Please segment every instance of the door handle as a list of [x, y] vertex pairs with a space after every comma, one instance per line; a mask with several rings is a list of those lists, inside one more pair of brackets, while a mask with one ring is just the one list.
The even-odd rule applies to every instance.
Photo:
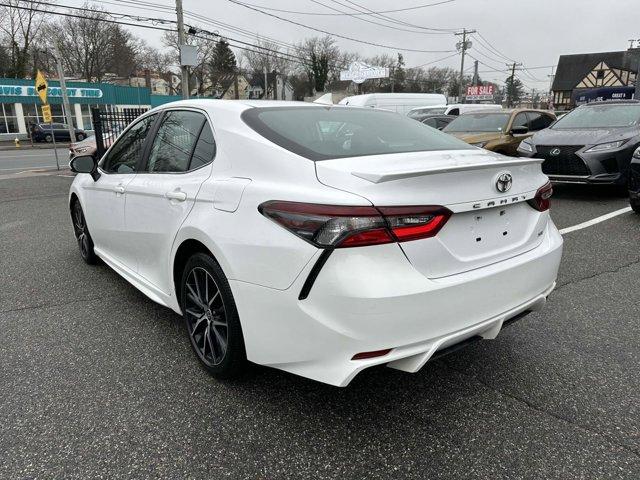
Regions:
[[187, 194], [184, 192], [177, 190], [173, 190], [175, 191], [170, 191], [165, 194], [166, 198], [170, 200], [175, 200], [181, 202], [185, 201], [187, 198]]
[[116, 185], [113, 190], [114, 190], [115, 193], [124, 194], [125, 192], [125, 187], [122, 185]]

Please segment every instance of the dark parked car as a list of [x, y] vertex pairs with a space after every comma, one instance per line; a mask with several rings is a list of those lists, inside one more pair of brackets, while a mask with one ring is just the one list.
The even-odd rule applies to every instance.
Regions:
[[[65, 124], [59, 123], [48, 124], [42, 123], [32, 125], [31, 129], [32, 139], [37, 142], [41, 142], [43, 141], [49, 143], [53, 141], [54, 135], [56, 141], [70, 141], [69, 127]], [[85, 131], [76, 128], [75, 131], [76, 140], [81, 141], [88, 137]]]
[[640, 214], [640, 148], [637, 148], [634, 153], [630, 164], [629, 177], [629, 190], [630, 204], [632, 208], [636, 213]]
[[436, 129], [441, 130], [449, 124], [453, 120], [458, 117], [454, 115], [448, 115], [436, 114], [434, 115], [428, 115], [422, 119], [420, 121], [424, 124]]
[[629, 179], [629, 167], [633, 153], [640, 144], [640, 101], [627, 100], [600, 102], [583, 105], [565, 115], [554, 123], [550, 128], [540, 131], [520, 144], [518, 152], [521, 156], [543, 158], [542, 168], [552, 181], [570, 183], [609, 184], [627, 186]]

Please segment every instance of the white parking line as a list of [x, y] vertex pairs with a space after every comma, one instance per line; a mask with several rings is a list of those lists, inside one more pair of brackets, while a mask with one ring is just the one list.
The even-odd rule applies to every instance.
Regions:
[[560, 234], [564, 235], [572, 232], [586, 228], [610, 219], [615, 217], [629, 212], [632, 210], [631, 207], [625, 207], [625, 208], [611, 212], [607, 214], [603, 215], [582, 223], [569, 227], [559, 230]]

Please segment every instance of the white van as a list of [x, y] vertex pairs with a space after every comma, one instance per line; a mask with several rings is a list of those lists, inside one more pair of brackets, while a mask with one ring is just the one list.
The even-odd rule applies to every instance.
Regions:
[[403, 93], [375, 93], [373, 94], [366, 94], [346, 97], [339, 102], [339, 104], [353, 106], [377, 108], [396, 112], [402, 114], [406, 114], [411, 110], [417, 108], [437, 105], [446, 104], [446, 97], [441, 94]]
[[417, 107], [410, 110], [407, 115], [412, 118], [420, 120], [429, 115], [454, 115], [456, 116], [464, 113], [475, 112], [497, 111], [502, 110], [502, 105], [496, 104], [443, 104], [439, 105], [426, 107]]

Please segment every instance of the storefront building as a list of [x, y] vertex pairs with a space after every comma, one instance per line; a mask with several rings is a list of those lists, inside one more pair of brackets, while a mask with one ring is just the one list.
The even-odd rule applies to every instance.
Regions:
[[552, 85], [553, 103], [556, 110], [569, 110], [583, 103], [598, 101], [634, 98], [640, 50], [636, 49], [626, 51], [565, 55], [560, 56], [559, 61]]
[[[87, 131], [93, 130], [91, 118], [91, 107], [122, 110], [129, 108], [148, 108], [166, 103], [178, 98], [173, 96], [151, 95], [148, 88], [113, 85], [104, 83], [95, 83], [67, 81], [66, 85], [71, 109], [71, 115], [75, 127]], [[29, 125], [42, 122], [41, 102], [36, 92], [33, 79], [0, 78], [0, 140], [26, 139]], [[48, 84], [48, 101], [51, 106], [53, 123], [66, 123], [65, 113], [58, 81], [50, 80]]]

